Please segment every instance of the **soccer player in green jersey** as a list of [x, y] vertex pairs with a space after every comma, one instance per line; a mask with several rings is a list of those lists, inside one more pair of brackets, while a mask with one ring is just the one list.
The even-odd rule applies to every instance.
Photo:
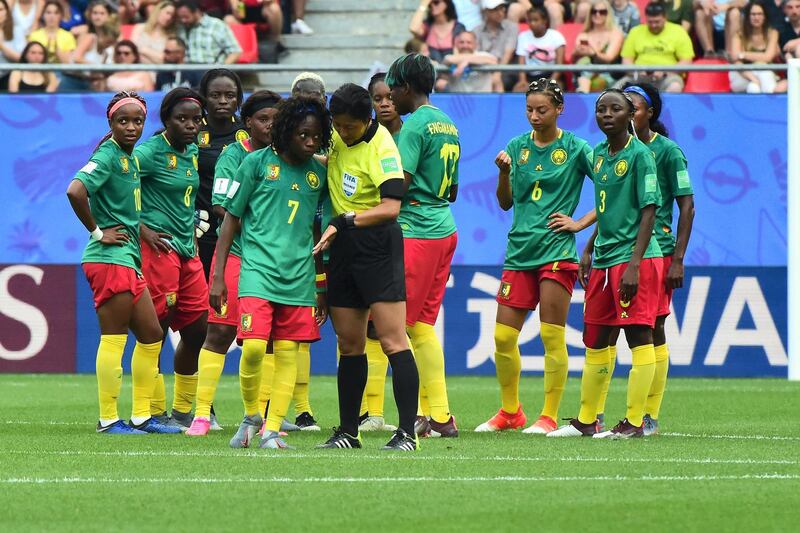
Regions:
[[[659, 119], [662, 109], [662, 102], [658, 89], [651, 84], [642, 83], [637, 85], [629, 84], [622, 90], [632, 98], [635, 107], [634, 122], [637, 136], [653, 153], [655, 157], [662, 202], [656, 209], [655, 236], [664, 255], [663, 264], [664, 285], [659, 301], [654, 333], [654, 345], [656, 360], [656, 371], [645, 406], [645, 411], [643, 432], [646, 437], [658, 432], [658, 420], [667, 378], [669, 363], [669, 354], [664, 327], [665, 319], [669, 315], [673, 289], [683, 287], [684, 270], [683, 261], [691, 233], [694, 211], [693, 192], [685, 155], [677, 144], [668, 138], [668, 133], [664, 125]], [[616, 335], [611, 342], [609, 371], [598, 406], [598, 421], [603, 424], [608, 385], [612, 377], [616, 353]], [[672, 231], [673, 207], [677, 202], [679, 213], [676, 238]]]
[[406, 328], [411, 339], [419, 371], [421, 386], [427, 394], [431, 418], [418, 417], [415, 432], [424, 436], [458, 437], [458, 430], [454, 418], [450, 412], [445, 379], [444, 352], [434, 328], [443, 300], [451, 263], [457, 244], [456, 228], [449, 205], [456, 200], [458, 185], [458, 166], [461, 152], [458, 130], [448, 115], [430, 104], [429, 96], [433, 89], [436, 74], [430, 59], [419, 54], [408, 54], [394, 61], [387, 74], [386, 81], [391, 90], [392, 99], [400, 115], [408, 115], [400, 132], [398, 146], [401, 156], [406, 190], [398, 220], [403, 231], [407, 303]]
[[[208, 307], [208, 327], [204, 345], [199, 354], [198, 371], [197, 402], [194, 420], [185, 434], [192, 436], [205, 436], [211, 428], [211, 406], [224, 365], [225, 355], [235, 338], [239, 319], [237, 291], [241, 261], [240, 237], [237, 233], [233, 241], [224, 273], [229, 292], [228, 302], [218, 312]], [[213, 213], [218, 219], [224, 219], [225, 213], [223, 205], [229, 191], [236, 178], [238, 168], [247, 155], [270, 145], [272, 141], [272, 126], [277, 110], [276, 106], [281, 99], [280, 95], [271, 91], [256, 91], [242, 105], [241, 116], [249, 136], [226, 146], [217, 160], [211, 202]], [[262, 381], [271, 384], [273, 357], [264, 357], [265, 370], [262, 374]], [[211, 259], [211, 271], [214, 270], [215, 258]]]
[[[368, 362], [368, 377], [364, 396], [362, 400], [359, 431], [395, 431], [396, 427], [386, 423], [384, 418], [385, 380], [389, 362], [381, 347], [373, 322], [368, 321], [366, 345], [365, 349]], [[391, 92], [385, 81], [386, 73], [380, 72], [372, 76], [367, 88], [369, 92], [376, 120], [389, 131], [396, 142], [403, 123], [398, 113], [391, 98]]]
[[248, 155], [237, 170], [235, 180], [229, 187], [224, 206], [226, 213], [218, 243], [209, 304], [219, 313], [228, 300], [225, 268], [236, 231], [240, 227], [241, 267], [238, 289], [240, 322], [239, 335], [243, 342], [239, 373], [245, 416], [229, 445], [234, 448], [248, 448], [262, 424], [258, 401], [263, 359], [268, 341], [273, 339], [275, 363], [272, 394], [266, 426], [259, 446], [263, 448], [289, 448], [278, 434], [290, 402], [297, 372], [296, 363], [301, 344], [319, 340], [319, 326], [325, 321], [327, 314], [323, 293], [315, 296], [315, 262], [312, 255], [314, 222], [321, 197], [327, 190], [326, 168], [312, 156], [330, 140], [330, 115], [318, 99], [292, 97], [279, 103], [273, 127], [272, 145]]
[[[196, 246], [195, 221], [195, 196], [199, 187], [197, 135], [203, 116], [202, 96], [189, 88], [176, 88], [165, 95], [159, 112], [165, 130], [137, 146], [134, 152], [139, 162], [142, 187], [142, 212], [140, 230], [142, 245], [142, 270], [151, 292], [154, 304], [165, 335], [169, 327], [180, 334], [181, 339], [175, 351], [174, 364], [174, 397], [170, 422], [188, 428], [192, 420], [191, 411], [196, 392], [198, 354], [205, 340], [208, 290]], [[159, 374], [151, 408], [154, 415], [166, 418], [166, 401], [162, 375]]]
[[[583, 333], [586, 355], [582, 378], [580, 412], [569, 424], [549, 433], [548, 437], [594, 436], [598, 438], [626, 438], [642, 436], [644, 408], [656, 368], [653, 333], [662, 283], [662, 252], [653, 233], [657, 206], [661, 204], [655, 159], [649, 148], [630, 133], [635, 109], [631, 97], [619, 90], [612, 89], [601, 93], [596, 103], [595, 112], [597, 124], [608, 138], [596, 146], [593, 152], [592, 178], [594, 182], [597, 223], [595, 233], [583, 253], [579, 267], [579, 281], [586, 290]], [[610, 357], [609, 347], [616, 328], [623, 328], [632, 351], [632, 368], [629, 375], [626, 417], [610, 431], [597, 432], [598, 402], [609, 371]]]
[[[100, 410], [97, 432], [111, 434], [175, 433], [181, 430], [161, 424], [150, 416], [150, 402], [155, 384], [162, 333], [149, 291], [141, 273], [141, 260], [138, 229], [142, 202], [138, 164], [132, 152], [142, 133], [146, 115], [146, 104], [143, 98], [134, 93], [116, 93], [108, 104], [107, 115], [111, 133], [103, 139], [87, 163], [75, 176], [68, 188], [67, 195], [75, 214], [91, 235], [82, 257], [82, 266], [92, 290], [101, 333], [96, 360], [96, 369]], [[122, 381], [122, 359], [129, 328], [137, 339], [131, 363], [133, 383], [133, 407], [130, 426], [118, 417], [117, 403]]]
[[511, 430], [523, 427], [527, 420], [519, 399], [521, 360], [518, 342], [520, 332], [529, 312], [539, 307], [542, 340], [545, 350], [544, 381], [544, 403], [539, 418], [524, 433], [545, 434], [556, 429], [558, 411], [568, 374], [568, 358], [565, 329], [573, 289], [577, 279], [578, 259], [574, 234], [552, 229], [554, 214], [572, 215], [580, 199], [583, 181], [591, 173], [592, 151], [586, 141], [558, 127], [558, 118], [564, 111], [564, 95], [556, 81], [540, 78], [530, 84], [526, 96], [526, 115], [533, 129], [512, 139], [495, 160], [500, 171], [497, 192], [498, 203], [503, 210], [514, 209], [501, 282], [497, 297], [498, 304], [495, 331], [495, 359], [497, 376], [501, 391], [502, 406], [495, 416], [476, 428], [477, 432]]
[[367, 323], [371, 315], [383, 351], [388, 357], [393, 373], [393, 388], [399, 416], [399, 427], [383, 450], [414, 451], [418, 448], [414, 428], [419, 389], [419, 376], [404, 328], [406, 312], [402, 230], [397, 222], [403, 195], [403, 176], [398, 150], [388, 130], [372, 118], [372, 106], [368, 90], [354, 84], [345, 84], [332, 95], [330, 105], [334, 129], [328, 162], [329, 188], [333, 217], [314, 249], [315, 255], [331, 249], [328, 276], [328, 300], [341, 356], [337, 376], [340, 424], [330, 439], [318, 447], [334, 449], [362, 447], [359, 431], [359, 409], [367, 381], [368, 363], [365, 351]]

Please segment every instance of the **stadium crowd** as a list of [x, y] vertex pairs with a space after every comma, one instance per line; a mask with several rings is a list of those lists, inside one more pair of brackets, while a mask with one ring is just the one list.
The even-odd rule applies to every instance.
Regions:
[[[642, 77], [620, 73], [580, 71], [570, 74], [548, 70], [549, 65], [586, 64], [682, 65], [694, 62], [772, 64], [800, 55], [800, 0], [667, 0], [648, 3], [642, 0], [422, 0], [408, 25], [412, 36], [405, 50], [427, 54], [439, 69], [436, 91], [465, 92], [524, 91], [530, 81], [543, 76], [557, 81], [566, 91], [595, 92]], [[235, 63], [241, 58], [240, 36], [254, 25], [259, 41], [273, 45], [275, 59], [286, 50], [281, 41], [281, 33], [310, 34], [314, 32], [303, 19], [306, 0], [71, 0], [0, 0], [0, 63], [105, 64], [152, 63]], [[196, 86], [201, 73], [127, 73], [57, 72], [0, 72], [0, 90], [12, 92], [69, 92], [95, 90], [168, 90], [177, 86]], [[786, 80], [769, 71], [731, 72], [723, 83], [734, 92], [765, 93], [786, 92]], [[655, 70], [645, 77], [665, 92], [682, 92], [687, 75]], [[517, 64], [536, 69], [521, 73], [490, 73], [474, 70], [475, 65]]]

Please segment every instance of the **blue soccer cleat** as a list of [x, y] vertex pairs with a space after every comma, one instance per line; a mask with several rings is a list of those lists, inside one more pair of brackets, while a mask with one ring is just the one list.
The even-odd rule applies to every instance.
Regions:
[[99, 421], [96, 428], [96, 433], [102, 433], [112, 435], [143, 435], [147, 433], [145, 432], [131, 427], [121, 420], [117, 420], [117, 421], [106, 426], [101, 426]]
[[135, 429], [146, 433], [163, 434], [180, 434], [183, 432], [183, 428], [170, 425], [159, 422], [155, 417], [152, 417], [141, 424], [137, 425], [131, 421], [130, 426]]

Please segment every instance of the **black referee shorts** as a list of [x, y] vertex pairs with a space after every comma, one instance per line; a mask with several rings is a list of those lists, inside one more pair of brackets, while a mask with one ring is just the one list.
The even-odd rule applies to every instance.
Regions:
[[385, 225], [339, 231], [331, 246], [328, 269], [328, 305], [336, 307], [365, 309], [377, 302], [397, 302], [406, 300], [404, 264], [403, 235], [399, 224], [395, 222]]

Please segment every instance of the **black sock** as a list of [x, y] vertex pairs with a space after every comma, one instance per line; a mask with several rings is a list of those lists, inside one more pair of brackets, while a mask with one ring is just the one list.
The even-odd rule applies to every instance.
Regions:
[[392, 378], [393, 390], [399, 416], [399, 427], [410, 435], [414, 436], [414, 425], [417, 413], [419, 392], [419, 377], [417, 367], [412, 352], [408, 349], [388, 356], [392, 371]]
[[367, 381], [368, 371], [368, 363], [366, 353], [352, 356], [341, 356], [338, 369], [337, 376], [340, 422], [340, 428], [351, 435], [356, 436], [358, 432], [360, 407]]

